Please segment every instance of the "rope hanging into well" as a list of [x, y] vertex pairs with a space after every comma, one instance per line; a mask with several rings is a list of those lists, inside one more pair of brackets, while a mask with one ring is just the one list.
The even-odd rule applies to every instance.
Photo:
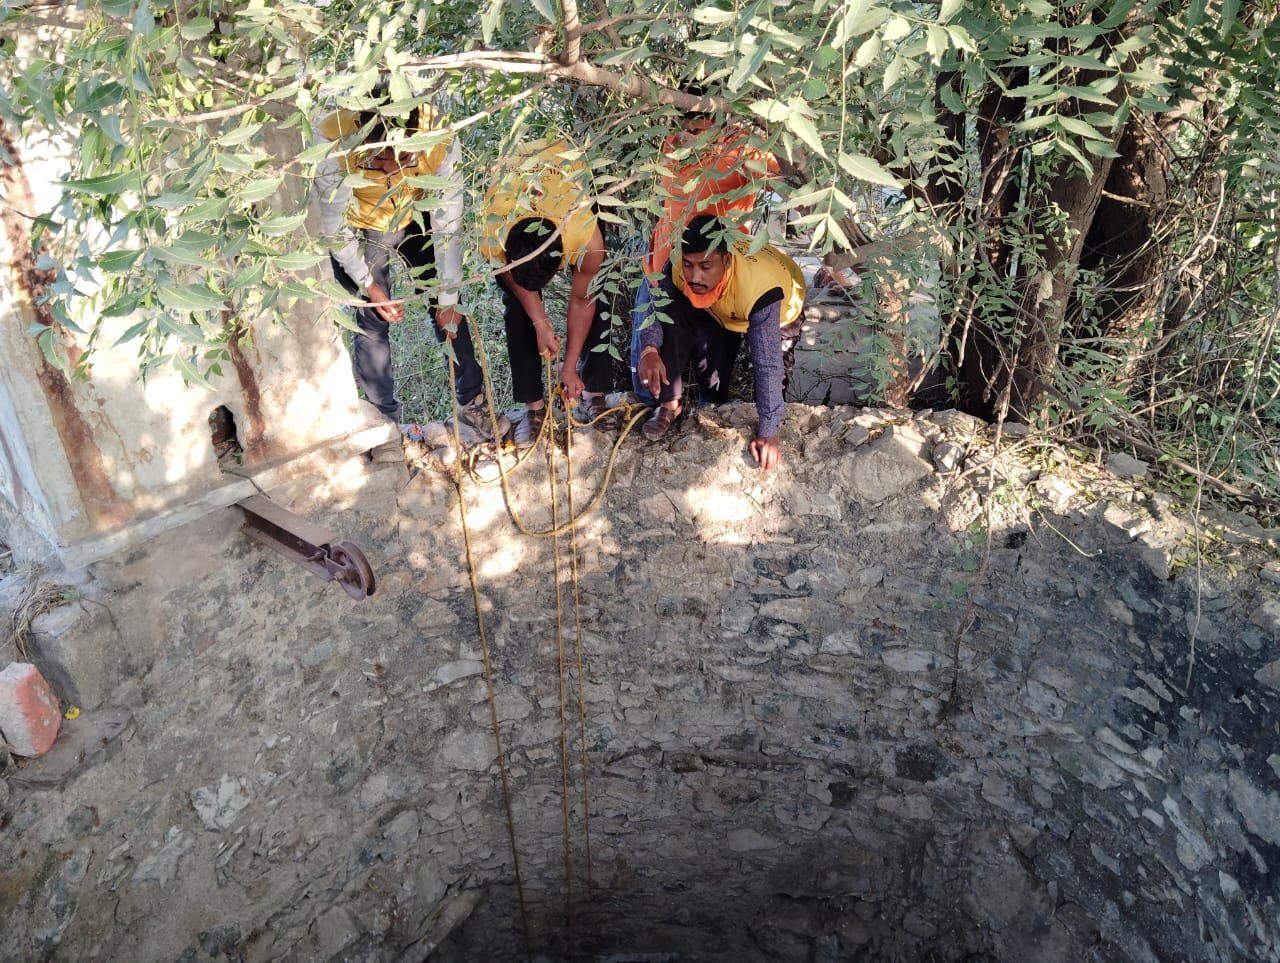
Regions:
[[[552, 540], [553, 554], [553, 575], [555, 596], [556, 628], [556, 648], [557, 654], [560, 739], [563, 839], [565, 884], [565, 912], [568, 929], [572, 932], [572, 858], [568, 778], [564, 651], [563, 642], [563, 627], [559, 546], [561, 540], [557, 537]], [[548, 484], [553, 529], [558, 527], [558, 501], [556, 489], [555, 468], [551, 449], [548, 445], [546, 460], [548, 472]], [[552, 408], [544, 419], [543, 428], [554, 421], [554, 412]]]
[[[548, 413], [532, 446], [523, 456], [518, 456], [512, 470], [519, 469], [546, 440], [546, 459], [551, 510], [551, 529], [536, 532], [525, 525], [513, 503], [507, 470], [500, 449], [497, 458], [505, 508], [519, 531], [529, 537], [553, 539], [553, 578], [555, 587], [556, 633], [560, 713], [560, 743], [566, 922], [571, 932], [573, 924], [573, 872], [568, 749], [568, 730], [562, 587], [559, 537], [567, 531], [571, 540], [571, 571], [574, 610], [577, 688], [585, 857], [585, 877], [589, 893], [592, 880], [589, 774], [588, 770], [579, 558], [576, 535], [578, 525], [602, 500], [612, 477], [613, 465], [625, 437], [648, 411], [644, 406], [623, 405], [612, 408], [586, 423], [574, 419], [561, 387], [556, 387], [547, 401]], [[462, 457], [458, 400], [453, 394], [454, 447], [458, 455], [454, 479], [480, 639], [506, 817], [527, 955], [531, 955], [530, 931], [519, 862], [509, 777], [501, 739], [493, 672], [481, 608], [462, 480], [464, 467], [475, 482], [484, 484], [475, 474], [473, 461], [482, 448], [475, 446], [466, 458]], [[615, 411], [630, 417], [611, 450], [603, 482], [589, 505], [579, 514], [575, 509], [572, 446], [573, 429], [587, 426]], [[568, 521], [561, 525], [554, 459], [555, 412], [557, 401], [566, 413], [566, 457]], [[488, 365], [477, 325], [468, 317], [482, 373], [491, 424], [498, 423]], [[552, 359], [546, 358], [546, 383], [552, 384]], [[454, 358], [448, 350], [451, 383], [454, 378]]]
[[[465, 505], [465, 494], [462, 483], [462, 474], [459, 470], [455, 476], [455, 487], [458, 498], [460, 519], [464, 540], [468, 572], [476, 615], [500, 778], [522, 927], [527, 957], [532, 959], [531, 935], [518, 853], [510, 787], [501, 735], [490, 654], [481, 606], [475, 566]], [[456, 393], [453, 393], [455, 450], [461, 451], [458, 403]], [[450, 385], [454, 383], [454, 359], [450, 351], [449, 356]]]
[[[576, 539], [577, 525], [571, 525], [570, 529], [573, 595], [578, 692], [577, 693], [583, 806], [586, 882], [588, 893], [592, 884], [592, 865], [590, 823], [590, 797], [588, 781], [587, 742], [585, 710], [584, 673], [579, 572], [578, 567], [579, 554]], [[574, 517], [572, 441], [572, 430], [570, 430], [566, 453], [567, 477], [567, 499], [570, 518]]]

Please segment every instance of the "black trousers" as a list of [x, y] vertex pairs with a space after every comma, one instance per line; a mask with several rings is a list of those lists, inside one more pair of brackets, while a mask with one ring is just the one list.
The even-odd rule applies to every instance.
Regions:
[[[656, 400], [660, 404], [684, 397], [684, 376], [691, 359], [697, 388], [696, 397], [690, 400], [702, 404], [722, 404], [728, 401], [733, 372], [744, 338], [742, 333], [733, 332], [721, 326], [707, 310], [697, 308], [676, 288], [669, 272], [660, 284], [663, 294], [661, 312], [671, 320], [663, 329], [663, 344], [660, 351], [669, 382]], [[781, 330], [781, 343], [784, 393], [792, 370], [801, 326], [799, 320]], [[632, 342], [632, 370], [637, 371], [640, 346], [638, 331], [641, 320], [637, 313]], [[653, 396], [638, 383], [638, 373], [634, 373], [635, 391], [645, 403], [653, 403]], [[660, 310], [648, 305], [649, 298], [645, 297], [644, 312]]]
[[[537, 336], [527, 312], [512, 292], [503, 283], [504, 317], [514, 400], [518, 403], [528, 404], [545, 398], [543, 375], [544, 362], [538, 351]], [[579, 361], [578, 372], [588, 393], [604, 393], [613, 390], [614, 361], [607, 349], [611, 325], [605, 317], [603, 303], [597, 299], [593, 304], [593, 317]]]

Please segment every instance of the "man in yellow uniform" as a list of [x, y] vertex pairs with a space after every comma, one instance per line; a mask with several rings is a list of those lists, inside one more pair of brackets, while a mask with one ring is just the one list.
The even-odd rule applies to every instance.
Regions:
[[[555, 359], [561, 343], [546, 312], [541, 292], [560, 269], [569, 267], [572, 287], [567, 308], [565, 355], [558, 375], [569, 400], [583, 399], [586, 420], [596, 419], [608, 410], [605, 394], [612, 387], [613, 363], [608, 351], [594, 349], [607, 344], [610, 328], [601, 304], [589, 290], [604, 261], [605, 245], [592, 202], [588, 167], [564, 139], [524, 144], [512, 159], [501, 181], [488, 191], [482, 253], [500, 267], [498, 277], [503, 289], [505, 324], [514, 400], [526, 408], [512, 435], [518, 448], [534, 444], [546, 415], [541, 358]], [[617, 417], [610, 414], [594, 422], [601, 431], [617, 430]]]
[[[633, 314], [631, 364], [633, 391], [642, 402], [653, 406], [655, 398], [638, 379], [638, 357], [641, 346], [640, 323], [651, 317], [650, 304], [652, 292], [667, 269], [676, 238], [692, 218], [700, 214], [714, 215], [737, 224], [744, 234], [748, 233], [745, 222], [755, 213], [760, 194], [779, 173], [779, 163], [772, 153], [751, 145], [751, 130], [710, 113], [689, 110], [683, 115], [680, 128], [667, 136], [661, 147], [663, 175], [658, 191], [663, 200], [663, 211], [651, 234], [649, 250], [644, 261], [646, 277], [637, 288]], [[697, 97], [705, 96], [706, 90], [699, 84], [685, 84], [681, 89]]]
[[806, 290], [802, 270], [786, 255], [768, 244], [753, 254], [733, 226], [709, 215], [695, 217], [684, 231], [669, 274], [660, 284], [660, 299], [668, 302], [657, 309], [670, 317], [670, 323], [651, 323], [642, 329], [638, 371], [639, 382], [658, 398], [659, 405], [641, 432], [652, 441], [664, 437], [682, 412], [682, 374], [691, 355], [704, 397], [714, 401], [726, 401], [728, 382], [744, 333], [751, 353], [758, 423], [757, 435], [750, 445], [751, 454], [763, 470], [770, 470], [782, 461], [778, 431], [784, 414], [782, 329], [800, 322]]
[[[368, 401], [399, 426], [404, 409], [394, 390], [389, 325], [405, 318], [404, 305], [391, 299], [390, 263], [394, 254], [409, 270], [417, 293], [422, 294], [436, 275], [441, 285], [429, 309], [438, 342], [452, 341], [456, 372], [455, 386], [464, 441], [490, 440], [495, 434], [483, 394], [483, 373], [476, 359], [469, 328], [456, 306], [462, 274], [461, 233], [463, 189], [458, 164], [460, 153], [455, 138], [443, 138], [428, 150], [397, 150], [396, 141], [417, 133], [440, 129], [439, 121], [433, 108], [422, 104], [403, 125], [374, 111], [336, 110], [321, 121], [318, 132], [336, 146], [316, 172], [322, 231], [331, 241], [330, 255], [335, 278], [348, 292], [366, 302], [354, 312], [358, 330], [353, 337], [353, 360], [356, 378]], [[445, 179], [449, 186], [418, 219], [414, 208], [428, 193], [410, 183], [411, 177], [433, 176]], [[374, 449], [377, 460], [402, 458], [399, 442]], [[358, 174], [363, 182], [351, 186], [352, 174]], [[499, 437], [508, 429], [505, 423], [497, 426]]]

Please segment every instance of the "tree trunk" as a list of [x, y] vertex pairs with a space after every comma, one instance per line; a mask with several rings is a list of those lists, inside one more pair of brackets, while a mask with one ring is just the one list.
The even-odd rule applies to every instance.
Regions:
[[1126, 383], [1133, 377], [1136, 360], [1151, 340], [1154, 319], [1165, 295], [1167, 280], [1163, 274], [1164, 246], [1153, 235], [1168, 205], [1165, 155], [1146, 118], [1130, 118], [1118, 146], [1121, 157], [1115, 160], [1082, 252], [1080, 265], [1083, 270], [1100, 272], [1101, 282], [1097, 296], [1087, 303], [1077, 295], [1072, 298], [1070, 335], [1074, 338], [1113, 342], [1128, 355], [1126, 363], [1115, 373], [1116, 381]]

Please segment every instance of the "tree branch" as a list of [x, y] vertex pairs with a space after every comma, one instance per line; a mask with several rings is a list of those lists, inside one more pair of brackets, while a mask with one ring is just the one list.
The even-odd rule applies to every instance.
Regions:
[[565, 49], [560, 62], [566, 66], [572, 66], [578, 63], [582, 58], [582, 39], [583, 29], [578, 11], [577, 0], [562, 0], [563, 22], [565, 41]]
[[615, 49], [619, 49], [624, 46], [621, 37], [616, 28], [614, 20], [608, 17], [608, 11], [604, 0], [594, 0], [594, 4], [597, 14], [602, 18], [584, 29], [588, 31], [594, 31], [599, 30], [603, 31]]
[[655, 98], [658, 103], [685, 111], [711, 112], [728, 108], [728, 101], [723, 98], [706, 96], [700, 97], [649, 80], [635, 73], [622, 74], [602, 69], [584, 58], [568, 65], [542, 55], [521, 51], [472, 51], [456, 54], [436, 56], [406, 62], [401, 68], [407, 72], [426, 72], [439, 70], [470, 69], [501, 72], [509, 74], [540, 74], [557, 79], [570, 80], [611, 90], [636, 99]]

